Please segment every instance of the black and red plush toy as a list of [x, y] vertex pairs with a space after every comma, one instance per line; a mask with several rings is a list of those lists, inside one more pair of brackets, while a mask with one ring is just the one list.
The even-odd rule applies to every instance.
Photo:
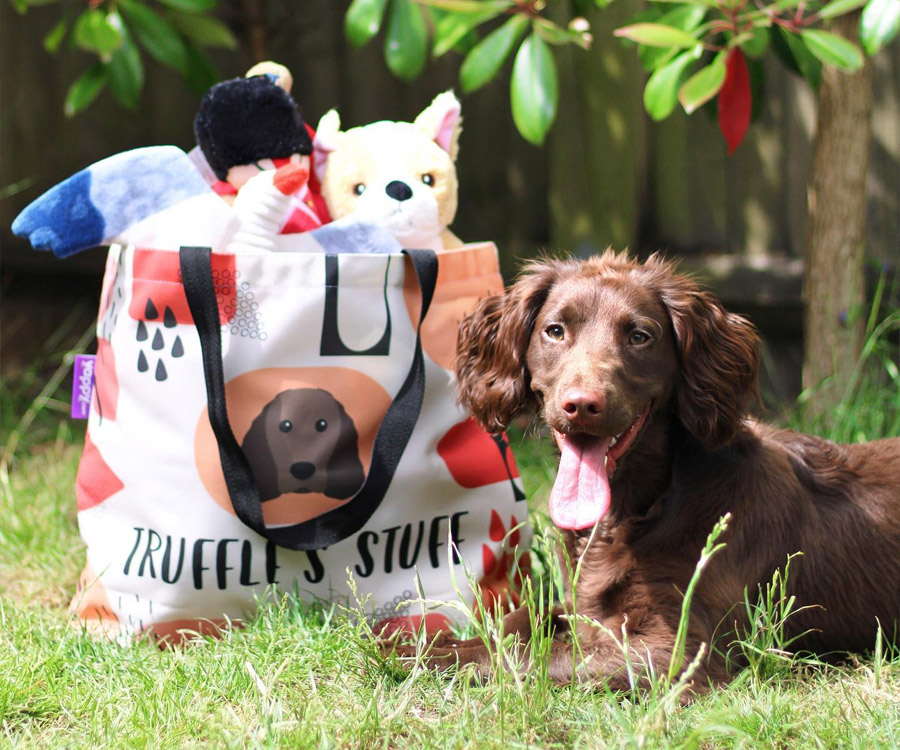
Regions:
[[286, 205], [288, 209], [279, 228], [281, 233], [294, 233], [314, 229], [331, 220], [320, 196], [311, 163], [314, 131], [305, 124], [299, 108], [289, 92], [293, 82], [286, 67], [267, 61], [252, 68], [245, 77], [228, 80], [215, 85], [204, 96], [193, 126], [198, 145], [217, 180], [212, 188], [231, 204], [247, 183], [261, 173], [275, 170], [275, 174], [256, 180], [262, 184], [274, 182], [275, 190], [291, 197]]

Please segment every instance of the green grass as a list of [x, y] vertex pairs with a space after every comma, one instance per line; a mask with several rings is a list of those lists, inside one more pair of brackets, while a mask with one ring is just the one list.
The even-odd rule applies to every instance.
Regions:
[[[754, 631], [736, 647], [750, 665], [734, 682], [681, 707], [682, 684], [660, 673], [650, 689], [634, 697], [613, 696], [600, 688], [552, 686], [539, 668], [524, 676], [500, 672], [486, 684], [475, 683], [464, 674], [434, 675], [414, 665], [408, 670], [378, 656], [364, 626], [337, 608], [312, 608], [291, 598], [261, 610], [249, 626], [217, 641], [204, 639], [187, 648], [162, 651], [143, 641], [126, 647], [91, 639], [69, 624], [65, 611], [85, 555], [75, 524], [73, 484], [80, 451], [80, 428], [58, 418], [56, 393], [24, 397], [22, 388], [2, 387], [4, 446], [15, 440], [15, 451], [5, 451], [0, 486], [0, 747], [46, 748], [292, 747], [315, 748], [881, 748], [900, 747], [900, 654], [884, 646], [874, 654], [835, 668], [789, 655], [780, 630], [793, 605], [783, 594], [784, 573], [762, 588], [761, 604], [748, 604]], [[868, 359], [831, 435], [875, 438], [897, 428], [900, 410], [893, 345], [875, 325]], [[518, 439], [517, 455], [538, 528], [547, 528], [542, 512], [555, 468], [551, 440], [532, 434]], [[560, 580], [549, 555], [538, 550], [536, 570], [547, 580]], [[536, 583], [528, 604], [543, 607], [554, 585]], [[469, 625], [470, 631], [488, 637], [498, 634], [495, 623]], [[501, 637], [497, 659], [513, 658]], [[538, 535], [538, 546], [553, 545], [550, 532]], [[22, 417], [34, 403], [34, 420], [23, 426]], [[545, 639], [537, 638], [536, 653], [547, 647]]]

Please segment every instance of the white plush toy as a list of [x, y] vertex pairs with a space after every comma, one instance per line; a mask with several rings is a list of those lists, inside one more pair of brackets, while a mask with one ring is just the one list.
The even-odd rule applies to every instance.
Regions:
[[314, 167], [321, 183], [321, 192], [332, 218], [337, 219], [353, 214], [361, 220], [375, 223], [387, 229], [405, 248], [441, 250], [461, 246], [460, 240], [447, 228], [455, 216], [457, 205], [457, 181], [455, 163], [461, 129], [460, 103], [450, 90], [441, 94], [411, 122], [381, 121], [344, 131], [340, 131], [340, 119], [336, 110], [331, 110], [322, 117], [317, 127], [314, 143]]

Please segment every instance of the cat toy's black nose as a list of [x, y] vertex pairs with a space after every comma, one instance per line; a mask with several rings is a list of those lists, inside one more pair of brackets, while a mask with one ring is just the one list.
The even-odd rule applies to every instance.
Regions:
[[410, 199], [413, 194], [412, 189], [404, 182], [398, 180], [394, 180], [387, 185], [385, 189], [387, 195], [396, 200], [403, 201]]

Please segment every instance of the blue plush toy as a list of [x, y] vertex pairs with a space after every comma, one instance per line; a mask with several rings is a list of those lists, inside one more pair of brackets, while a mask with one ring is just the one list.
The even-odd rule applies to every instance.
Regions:
[[[151, 217], [166, 213], [183, 213], [176, 208], [200, 200], [227, 224], [231, 217], [217, 210], [213, 200], [221, 203], [185, 152], [175, 146], [157, 146], [136, 149], [109, 157], [81, 171], [49, 190], [25, 208], [15, 220], [11, 228], [15, 234], [28, 240], [36, 249], [49, 250], [60, 257], [66, 257], [81, 250], [118, 241], [129, 241], [129, 230], [142, 227], [144, 222]], [[135, 239], [146, 237], [147, 231], [132, 232]]]

